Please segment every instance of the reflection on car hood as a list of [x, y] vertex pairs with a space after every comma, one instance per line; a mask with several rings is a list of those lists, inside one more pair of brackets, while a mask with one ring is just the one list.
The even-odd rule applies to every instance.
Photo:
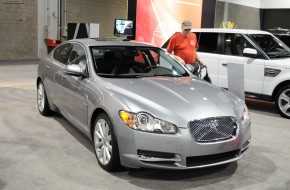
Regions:
[[137, 112], [144, 111], [152, 114], [156, 117], [163, 119], [166, 118], [168, 122], [169, 120], [176, 121], [182, 119], [187, 121], [202, 118], [220, 116], [235, 116], [235, 112], [233, 108], [233, 97], [239, 100], [235, 96], [231, 96], [220, 89], [215, 87], [200, 79], [188, 77], [173, 78], [161, 77], [147, 77], [149, 78], [127, 79], [122, 78], [118, 79], [113, 79], [103, 78], [109, 85], [108, 87], [113, 95], [123, 102], [130, 108], [132, 112]]

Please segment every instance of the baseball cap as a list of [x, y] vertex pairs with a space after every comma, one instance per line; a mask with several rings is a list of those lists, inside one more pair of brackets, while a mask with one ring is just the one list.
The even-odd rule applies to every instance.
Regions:
[[182, 29], [191, 29], [192, 28], [192, 24], [191, 21], [187, 20], [184, 20], [182, 23]]

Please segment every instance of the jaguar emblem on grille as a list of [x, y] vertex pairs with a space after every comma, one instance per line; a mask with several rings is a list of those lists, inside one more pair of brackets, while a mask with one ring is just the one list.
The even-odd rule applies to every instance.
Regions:
[[211, 129], [216, 131], [218, 126], [218, 122], [215, 120], [214, 120], [210, 122], [209, 125], [209, 126]]

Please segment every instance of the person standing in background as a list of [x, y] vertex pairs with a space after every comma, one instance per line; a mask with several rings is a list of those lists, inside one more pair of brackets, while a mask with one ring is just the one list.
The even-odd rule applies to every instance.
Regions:
[[206, 66], [199, 58], [196, 52], [198, 45], [197, 39], [195, 34], [191, 32], [192, 25], [191, 21], [185, 19], [182, 23], [181, 27], [182, 31], [172, 36], [167, 47], [167, 52], [174, 54], [174, 55], [177, 59], [181, 58], [184, 62], [184, 64], [190, 64], [194, 66], [195, 63], [199, 63], [197, 64], [202, 68]]

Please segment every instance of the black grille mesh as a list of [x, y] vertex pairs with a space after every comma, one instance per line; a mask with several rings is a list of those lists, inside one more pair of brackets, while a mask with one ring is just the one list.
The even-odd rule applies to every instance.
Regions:
[[196, 142], [200, 142], [201, 143], [221, 141], [230, 139], [236, 136], [237, 132], [237, 123], [235, 118], [233, 117], [215, 117], [213, 118], [209, 118], [198, 120], [190, 121], [188, 124], [189, 130], [192, 137]]

